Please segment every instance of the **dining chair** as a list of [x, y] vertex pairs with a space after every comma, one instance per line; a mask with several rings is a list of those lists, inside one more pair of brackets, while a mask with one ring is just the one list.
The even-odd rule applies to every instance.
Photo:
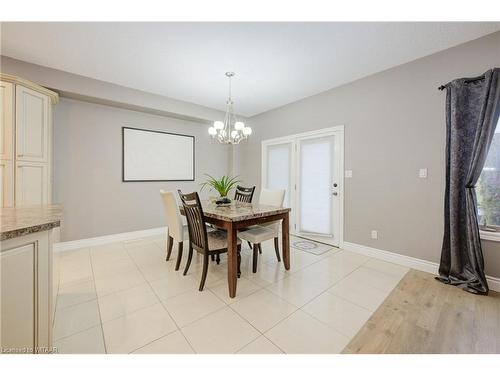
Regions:
[[[251, 187], [252, 188], [243, 187], [239, 185], [238, 184], [235, 191], [234, 200], [247, 203], [251, 203], [255, 189], [255, 186]], [[249, 242], [247, 242], [250, 248], [252, 248], [252, 244]]]
[[[251, 187], [243, 187], [239, 185], [237, 185], [234, 196], [234, 200], [240, 202], [251, 203], [255, 189], [255, 186]], [[216, 260], [219, 265], [220, 260], [220, 256], [216, 258], [212, 257], [212, 260]], [[223, 230], [225, 230], [214, 225], [211, 226], [215, 229]], [[250, 242], [248, 242], [248, 243], [251, 249], [253, 247], [252, 246]]]
[[243, 187], [239, 185], [237, 185], [234, 196], [234, 200], [247, 203], [251, 203], [255, 189], [255, 186], [251, 187]]
[[183, 241], [189, 238], [187, 225], [183, 224], [178, 205], [173, 192], [169, 191], [160, 190], [160, 195], [162, 199], [167, 222], [167, 233], [166, 246], [167, 250], [166, 261], [170, 260], [174, 240], [177, 244], [178, 250], [178, 254], [175, 267], [175, 271], [179, 270], [183, 251]]
[[[199, 288], [200, 292], [203, 290], [208, 271], [209, 259], [212, 255], [219, 255], [228, 251], [227, 232], [220, 230], [207, 231], [203, 210], [199, 197], [197, 192], [185, 194], [178, 190], [184, 210], [188, 225], [189, 237], [189, 251], [186, 266], [183, 274], [186, 275], [190, 266], [194, 249], [203, 256], [203, 270]], [[241, 242], [238, 238], [237, 245], [238, 277], [240, 277], [240, 273], [241, 256], [240, 252], [241, 248]]]
[[[274, 239], [274, 245], [276, 256], [279, 263], [281, 260], [279, 249], [279, 233], [280, 221], [276, 221], [272, 222], [253, 226], [238, 232], [238, 237], [241, 239], [253, 244], [253, 274], [257, 271], [258, 254], [262, 252], [261, 243], [267, 240]], [[280, 207], [282, 207], [286, 190], [278, 190], [262, 189], [259, 200], [259, 204]]]

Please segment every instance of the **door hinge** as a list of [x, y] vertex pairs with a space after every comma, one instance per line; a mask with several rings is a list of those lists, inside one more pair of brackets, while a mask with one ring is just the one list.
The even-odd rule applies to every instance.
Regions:
[[294, 230], [296, 230], [296, 224], [294, 224]]

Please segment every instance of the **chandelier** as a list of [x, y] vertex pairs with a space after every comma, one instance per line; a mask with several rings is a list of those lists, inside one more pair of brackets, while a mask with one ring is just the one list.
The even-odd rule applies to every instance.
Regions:
[[208, 130], [209, 135], [214, 139], [216, 139], [223, 144], [238, 144], [243, 140], [247, 139], [252, 133], [252, 129], [240, 121], [237, 121], [233, 111], [233, 102], [231, 96], [231, 78], [236, 74], [233, 72], [227, 72], [224, 74], [228, 77], [229, 83], [229, 92], [228, 99], [226, 103], [226, 111], [224, 121], [214, 121], [213, 125]]

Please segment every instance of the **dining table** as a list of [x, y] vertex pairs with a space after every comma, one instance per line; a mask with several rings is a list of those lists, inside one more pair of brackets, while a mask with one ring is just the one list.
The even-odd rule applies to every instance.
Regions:
[[[235, 200], [227, 204], [219, 205], [209, 200], [201, 201], [205, 222], [213, 225], [227, 232], [228, 254], [227, 266], [228, 286], [230, 299], [236, 296], [238, 274], [237, 253], [237, 235], [238, 231], [252, 226], [281, 220], [282, 234], [282, 257], [284, 266], [286, 270], [290, 270], [290, 251], [289, 228], [289, 213], [292, 209], [288, 208], [252, 203], [241, 202]], [[183, 206], [180, 206], [181, 215], [185, 215]]]

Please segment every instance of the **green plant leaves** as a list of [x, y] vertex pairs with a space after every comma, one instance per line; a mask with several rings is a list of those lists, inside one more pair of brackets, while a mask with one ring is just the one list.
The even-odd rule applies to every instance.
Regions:
[[204, 174], [208, 177], [205, 183], [199, 184], [202, 186], [201, 191], [206, 187], [216, 191], [223, 197], [227, 196], [232, 189], [239, 183], [242, 181], [237, 180], [238, 176], [232, 177], [232, 178], [228, 176], [224, 175], [218, 179], [208, 174]]

